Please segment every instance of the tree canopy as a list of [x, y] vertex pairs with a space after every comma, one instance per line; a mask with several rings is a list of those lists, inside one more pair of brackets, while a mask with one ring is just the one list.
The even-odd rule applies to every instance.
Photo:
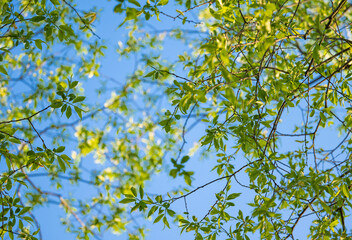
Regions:
[[[71, 0], [4, 0], [0, 2], [0, 158], [1, 165], [0, 190], [0, 234], [3, 239], [44, 239], [35, 211], [44, 205], [60, 205], [67, 216], [60, 221], [76, 239], [108, 239], [109, 234], [121, 234], [128, 239], [148, 239], [148, 221], [169, 228], [178, 228], [181, 235], [197, 239], [296, 239], [304, 237], [311, 239], [348, 239], [352, 237], [351, 168], [352, 95], [351, 91], [352, 67], [352, 5], [346, 0], [179, 0], [115, 1], [113, 9], [101, 9], [101, 1], [87, 11], [82, 2]], [[104, 74], [102, 64], [105, 54], [115, 51], [130, 71], [126, 76], [111, 77]], [[110, 45], [96, 26], [112, 24], [126, 34]], [[153, 177], [162, 173], [169, 186], [168, 193], [149, 187]], [[116, 20], [104, 23], [100, 20], [106, 11], [114, 12]], [[206, 163], [213, 169], [204, 173], [200, 166]], [[200, 210], [195, 201], [205, 203], [206, 207]], [[141, 225], [135, 221], [136, 215], [144, 219]], [[206, 199], [196, 194], [203, 191], [208, 194]]]

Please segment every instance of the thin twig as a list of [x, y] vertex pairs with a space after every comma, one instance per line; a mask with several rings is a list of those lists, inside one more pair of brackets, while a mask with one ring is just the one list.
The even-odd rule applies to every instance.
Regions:
[[1, 121], [0, 124], [4, 124], [18, 122], [27, 120], [33, 117], [46, 110], [50, 108], [52, 106], [50, 105], [45, 108], [35, 113], [28, 117], [17, 119], [6, 121]]
[[91, 33], [99, 39], [101, 39], [91, 28], [90, 26], [86, 24], [84, 20], [75, 8], [69, 3], [65, 0], [61, 0], [70, 7], [76, 14], [80, 19], [81, 21], [87, 29], [89, 29]]

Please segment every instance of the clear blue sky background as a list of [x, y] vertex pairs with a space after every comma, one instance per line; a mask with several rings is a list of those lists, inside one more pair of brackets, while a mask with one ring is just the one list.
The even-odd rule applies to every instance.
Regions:
[[[102, 75], [111, 76], [122, 83], [126, 80], [126, 76], [131, 73], [133, 66], [133, 60], [125, 60], [119, 61], [119, 57], [116, 51], [118, 45], [118, 41], [125, 42], [127, 32], [123, 27], [117, 30], [117, 26], [123, 21], [123, 17], [113, 13], [114, 1], [98, 0], [79, 0], [77, 3], [77, 9], [82, 10], [87, 10], [96, 5], [104, 10], [99, 15], [99, 20], [94, 23], [96, 32], [108, 46], [105, 57], [101, 59], [102, 66], [101, 71]], [[74, 239], [74, 236], [65, 232], [65, 228], [60, 223], [59, 218], [65, 216], [63, 209], [54, 204], [40, 208], [34, 212], [37, 217], [42, 229], [43, 239], [48, 240]], [[223, 187], [225, 182], [221, 181], [200, 191], [188, 198], [188, 206], [191, 215], [195, 215], [201, 217], [205, 215], [215, 200], [214, 192]], [[151, 229], [147, 236], [147, 239], [154, 240], [163, 239], [172, 240], [185, 239], [183, 240], [193, 239], [193, 235], [185, 233], [180, 237], [179, 229], [171, 223], [171, 229], [163, 229], [163, 223], [153, 224], [149, 223], [145, 220], [136, 218], [139, 224], [145, 225]], [[204, 160], [197, 160], [197, 154], [191, 160], [187, 166], [187, 169], [196, 170], [195, 180], [192, 185], [196, 187], [217, 177], [217, 175], [210, 172], [216, 159], [212, 158]], [[146, 192], [164, 194], [182, 184], [182, 181], [176, 181], [169, 177], [166, 172], [153, 178], [147, 185]], [[150, 24], [159, 29], [169, 29], [175, 26], [186, 28], [194, 29], [193, 25], [182, 25], [180, 21], [174, 21], [171, 19], [161, 16], [161, 22], [153, 21]], [[163, 56], [169, 59], [176, 59], [181, 50], [187, 46], [178, 45], [172, 40], [164, 45]], [[95, 95], [94, 91], [99, 77], [93, 77], [85, 82], [87, 101], [95, 101]], [[195, 128], [186, 136], [188, 143], [186, 150], [203, 135], [204, 128], [200, 125]], [[249, 192], [244, 194], [235, 201], [236, 206], [232, 209], [236, 214], [239, 209], [246, 212], [246, 204], [253, 195]], [[305, 239], [307, 232], [305, 225], [309, 219], [301, 222], [297, 228], [295, 236], [301, 239]], [[301, 121], [301, 112], [289, 112], [284, 120], [292, 123]], [[94, 189], [85, 185], [81, 185], [79, 194], [89, 196]], [[104, 234], [102, 239], [106, 240], [113, 239], [126, 239], [126, 234], [118, 235]], [[180, 212], [185, 212], [184, 208], [183, 199], [175, 203], [174, 209]], [[70, 192], [78, 193], [77, 188], [65, 186], [62, 194], [69, 196]], [[240, 181], [246, 183], [247, 179], [243, 173], [237, 177]], [[92, 159], [87, 158], [84, 163], [88, 166], [94, 165]], [[169, 9], [164, 10], [172, 15], [176, 15], [175, 9]], [[285, 148], [295, 147], [294, 143], [289, 143]], [[49, 187], [47, 182], [40, 182], [41, 186], [45, 186]], [[327, 139], [332, 137], [331, 133], [327, 133]], [[239, 155], [239, 163], [243, 163]], [[112, 90], [117, 85], [112, 85]], [[106, 97], [110, 97], [109, 93]]]

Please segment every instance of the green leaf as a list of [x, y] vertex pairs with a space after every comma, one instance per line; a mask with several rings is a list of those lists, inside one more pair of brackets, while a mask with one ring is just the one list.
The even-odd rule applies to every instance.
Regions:
[[28, 222], [33, 222], [33, 219], [31, 217], [27, 216], [24, 216], [21, 218]]
[[8, 74], [5, 68], [3, 67], [5, 66], [0, 65], [0, 73], [2, 73], [6, 75], [8, 75]]
[[23, 178], [27, 175], [23, 174], [25, 173], [19, 172], [15, 174], [14, 177], [14, 178], [18, 179], [16, 178]]
[[63, 146], [61, 146], [56, 149], [54, 149], [54, 152], [59, 153], [63, 152], [65, 149], [65, 147]]
[[58, 162], [61, 170], [64, 172], [66, 171], [66, 165], [64, 161], [60, 158], [58, 158]]
[[161, 0], [158, 2], [158, 6], [159, 5], [163, 6], [168, 4], [169, 0]]
[[7, 179], [6, 188], [8, 191], [12, 189], [12, 182], [10, 178]]
[[184, 179], [187, 185], [191, 186], [192, 182], [191, 178], [188, 174], [184, 174]]
[[139, 7], [141, 7], [140, 3], [136, 0], [129, 0], [127, 1]]
[[33, 231], [32, 235], [36, 235], [40, 232], [40, 228], [38, 228], [34, 233]]
[[145, 78], [150, 77], [154, 76], [154, 75], [156, 71], [152, 71], [150, 72], [143, 77], [147, 77]]
[[21, 144], [21, 141], [18, 139], [12, 137], [8, 139], [10, 140], [9, 141], [13, 143], [20, 144]]
[[76, 87], [77, 86], [79, 82], [78, 81], [74, 81], [70, 83], [69, 87], [72, 89]]
[[60, 2], [57, 0], [49, 0], [55, 5], [60, 5]]
[[69, 119], [71, 117], [72, 113], [71, 107], [69, 105], [66, 110], [66, 117]]
[[38, 39], [35, 40], [35, 45], [36, 45], [38, 49], [42, 50], [42, 44], [41, 46], [42, 40]]
[[163, 218], [163, 222], [165, 226], [167, 226], [170, 230], [170, 227], [167, 219], [166, 216]]
[[139, 188], [139, 190], [140, 198], [143, 199], [144, 195], [144, 191], [141, 185]]
[[125, 21], [136, 19], [140, 14], [140, 13], [137, 9], [133, 8], [127, 8], [126, 11], [126, 16]]
[[79, 96], [75, 98], [72, 103], [82, 102], [85, 98], [84, 96]]
[[32, 207], [24, 207], [18, 214], [18, 215], [22, 215], [28, 212], [31, 208]]
[[184, 16], [184, 13], [180, 10], [176, 9], [176, 13], [177, 11], [180, 15]]
[[152, 206], [147, 215], [149, 218], [152, 214], [153, 216], [153, 213], [159, 208], [156, 206]]
[[59, 108], [64, 104], [60, 101], [56, 101], [52, 103], [51, 106], [53, 108]]
[[231, 200], [236, 198], [240, 196], [242, 194], [240, 193], [233, 193], [229, 195], [228, 194], [227, 200]]
[[126, 198], [122, 200], [118, 203], [124, 204], [131, 203], [131, 202], [135, 202], [135, 199], [133, 198]]
[[66, 162], [71, 160], [67, 155], [63, 154], [59, 156], [61, 157], [61, 158], [66, 161]]
[[348, 188], [345, 183], [344, 185], [343, 183], [342, 187], [342, 191], [343, 195], [349, 199], [351, 198]]
[[63, 41], [65, 36], [64, 37], [64, 33], [60, 28], [58, 31], [58, 36], [60, 41], [62, 42]]
[[19, 229], [22, 230], [23, 228], [23, 224], [22, 220], [19, 220]]
[[81, 120], [82, 118], [82, 110], [79, 108], [75, 106], [74, 107], [74, 108], [77, 114], [80, 118]]
[[175, 212], [173, 210], [169, 209], [167, 209], [167, 213], [172, 217], [176, 216], [175, 215]]
[[184, 156], [181, 160], [181, 164], [186, 163], [190, 158], [190, 157], [186, 155], [187, 156]]
[[137, 197], [137, 192], [135, 188], [134, 187], [130, 187], [132, 188], [130, 189], [134, 197]]
[[30, 19], [30, 20], [34, 22], [39, 22], [45, 20], [45, 16], [35, 16]]
[[164, 215], [162, 214], [161, 214], [156, 217], [156, 218], [153, 222], [153, 223], [157, 223], [158, 222], [162, 219]]
[[7, 181], [6, 186], [6, 188], [9, 192], [12, 188], [12, 183], [11, 179], [8, 178]]
[[11, 160], [7, 157], [5, 158], [7, 166], [9, 171], [12, 169], [11, 164]]
[[331, 209], [324, 201], [320, 200], [320, 203], [322, 207], [324, 210], [325, 211], [330, 214], [331, 213]]
[[196, 236], [195, 240], [203, 240], [203, 239], [202, 235], [198, 232], [196, 235]]

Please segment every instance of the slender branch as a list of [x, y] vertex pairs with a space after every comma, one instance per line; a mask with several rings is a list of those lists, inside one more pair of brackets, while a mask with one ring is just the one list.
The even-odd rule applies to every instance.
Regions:
[[35, 116], [48, 109], [52, 106], [50, 105], [45, 108], [35, 113], [28, 117], [17, 119], [6, 121], [1, 121], [0, 124], [4, 124], [18, 122], [22, 121], [27, 120]]
[[60, 194], [51, 192], [43, 191], [32, 182], [26, 173], [22, 170], [22, 171], [25, 175], [25, 177], [26, 181], [30, 183], [30, 184], [35, 190], [41, 194], [53, 196], [59, 198], [60, 202], [64, 207], [66, 209], [70, 212], [81, 226], [84, 229], [88, 230], [95, 238], [99, 239], [93, 231], [87, 227], [85, 223], [81, 220], [77, 214], [71, 207], [67, 202]]
[[61, 0], [72, 9], [80, 19], [84, 26], [88, 29], [89, 29], [90, 32], [99, 39], [101, 39], [91, 28], [90, 26], [86, 24], [84, 20], [75, 8], [69, 3], [65, 0]]
[[192, 23], [196, 25], [198, 25], [202, 23], [200, 22], [194, 22], [196, 21], [186, 19], [186, 18], [187, 17], [183, 18], [180, 16], [178, 16], [174, 17], [168, 14], [161, 11], [159, 11], [159, 13], [167, 17], [171, 18], [175, 21], [177, 19], [179, 19], [184, 21], [188, 23]]
[[251, 162], [247, 164], [246, 164], [240, 168], [232, 174], [217, 178], [207, 183], [196, 188], [188, 193], [178, 197], [172, 198], [165, 200], [162, 201], [165, 202], [171, 201], [172, 203], [182, 198], [186, 197], [203, 188], [211, 184], [224, 179], [228, 179], [231, 178], [240, 172], [247, 167], [257, 162], [263, 161], [261, 160], [263, 159], [258, 159], [256, 160]]
[[212, 1], [206, 1], [208, 2], [201, 3], [190, 8], [186, 10], [182, 11], [181, 10], [182, 14], [180, 13], [174, 18], [178, 18], [185, 13], [194, 9], [202, 6], [208, 4], [210, 5], [214, 2]]
[[47, 148], [43, 139], [32, 123], [30, 119], [27, 119], [33, 129], [37, 134], [39, 138], [40, 138], [45, 149], [47, 149]]

